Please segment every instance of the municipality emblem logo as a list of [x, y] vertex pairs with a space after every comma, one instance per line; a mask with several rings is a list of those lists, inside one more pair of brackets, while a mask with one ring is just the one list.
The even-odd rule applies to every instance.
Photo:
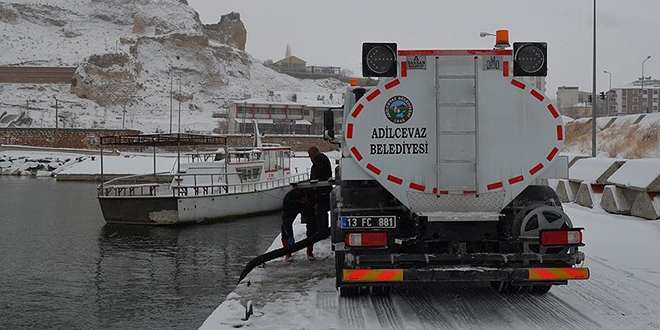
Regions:
[[410, 100], [403, 96], [395, 96], [390, 98], [385, 105], [385, 114], [388, 119], [393, 123], [398, 124], [402, 124], [408, 121], [412, 116], [413, 110], [413, 106]]

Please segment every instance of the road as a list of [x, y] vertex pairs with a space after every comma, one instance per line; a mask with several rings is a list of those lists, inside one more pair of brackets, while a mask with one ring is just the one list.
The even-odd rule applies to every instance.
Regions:
[[[591, 268], [591, 279], [586, 281], [573, 281], [565, 286], [556, 286], [546, 295], [517, 294], [499, 295], [486, 283], [469, 283], [405, 284], [394, 289], [389, 297], [362, 296], [355, 298], [340, 298], [334, 288], [333, 258], [327, 241], [317, 248], [320, 259], [315, 262], [303, 260], [303, 251], [294, 256], [295, 261], [291, 263], [276, 260], [250, 273], [249, 282], [243, 281], [204, 323], [202, 329], [252, 328], [257, 329], [555, 329], [660, 329], [660, 257], [660, 221], [647, 221], [632, 217], [618, 216], [569, 204], [564, 207], [575, 225], [584, 227], [587, 260], [584, 265]], [[248, 320], [243, 320], [247, 301], [253, 301], [254, 313]]]

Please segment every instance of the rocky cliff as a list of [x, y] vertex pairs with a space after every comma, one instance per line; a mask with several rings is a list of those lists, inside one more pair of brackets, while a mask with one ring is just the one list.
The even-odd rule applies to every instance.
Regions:
[[307, 81], [280, 74], [265, 67], [246, 52], [247, 30], [236, 11], [222, 16], [217, 24], [202, 24], [196, 11], [183, 0], [49, 0], [47, 4], [26, 0], [13, 0], [13, 3], [0, 3], [0, 65], [25, 66], [75, 66], [77, 70], [71, 85], [32, 85], [0, 84], [3, 99], [0, 103], [0, 111], [26, 112], [34, 119], [33, 124], [48, 127], [54, 126], [55, 119], [52, 111], [54, 99], [59, 99], [62, 111], [69, 111], [75, 119], [66, 125], [75, 127], [114, 128], [132, 128], [148, 132], [167, 131], [170, 127], [171, 117], [181, 114], [182, 130], [212, 131], [224, 118], [218, 118], [217, 113], [225, 113], [232, 102], [247, 95], [266, 95], [268, 90], [285, 90], [315, 92], [330, 92], [333, 87], [342, 88], [342, 83]]

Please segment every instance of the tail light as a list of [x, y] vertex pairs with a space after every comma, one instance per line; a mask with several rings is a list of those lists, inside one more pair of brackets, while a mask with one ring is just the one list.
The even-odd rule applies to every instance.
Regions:
[[541, 231], [540, 235], [541, 245], [546, 246], [563, 246], [578, 245], [582, 245], [582, 228], [573, 228], [571, 229], [549, 230], [545, 230]]
[[359, 232], [357, 233], [348, 233], [346, 236], [346, 243], [348, 246], [371, 247], [387, 246], [387, 232]]

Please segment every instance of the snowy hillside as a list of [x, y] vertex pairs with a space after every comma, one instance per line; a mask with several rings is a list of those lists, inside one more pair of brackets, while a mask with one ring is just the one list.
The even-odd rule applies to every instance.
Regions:
[[[658, 131], [660, 127], [660, 113], [651, 113], [649, 114], [640, 114], [615, 117], [605, 117], [597, 118], [597, 153], [599, 157], [622, 158], [630, 159], [643, 158], [660, 158], [660, 137]], [[570, 153], [591, 154], [592, 128], [592, 122], [590, 118], [581, 118], [571, 121], [565, 120], [566, 140], [564, 150]]]
[[[0, 112], [18, 113], [29, 107], [29, 114], [33, 119], [32, 127], [55, 127], [54, 98], [58, 99], [61, 114], [66, 118], [60, 127], [111, 128], [131, 128], [149, 132], [169, 130], [170, 111], [173, 107], [175, 131], [180, 100], [182, 130], [209, 131], [218, 126], [219, 115], [225, 113], [229, 104], [246, 96], [266, 95], [268, 90], [286, 90], [304, 92], [331, 92], [341, 90], [344, 85], [335, 80], [300, 80], [268, 69], [246, 52], [217, 40], [217, 34], [205, 34], [205, 28], [194, 9], [183, 0], [15, 0], [0, 3], [0, 65], [47, 66], [78, 66], [75, 88], [65, 85], [0, 84]], [[175, 99], [170, 103], [170, 91]]]

